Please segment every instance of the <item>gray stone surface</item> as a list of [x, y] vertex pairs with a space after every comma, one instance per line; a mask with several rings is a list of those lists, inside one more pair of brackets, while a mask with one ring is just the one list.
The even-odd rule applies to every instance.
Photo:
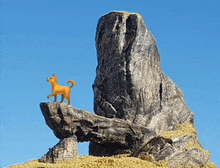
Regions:
[[77, 156], [78, 156], [78, 149], [76, 136], [72, 136], [72, 137], [65, 138], [60, 140], [60, 142], [52, 148], [49, 149], [48, 153], [43, 156], [39, 161], [43, 162], [47, 162], [54, 163], [57, 161], [60, 161], [69, 160]]
[[57, 138], [61, 139], [61, 140], [69, 137], [76, 136], [78, 142], [82, 142], [87, 141], [95, 142], [101, 144], [108, 144], [112, 143], [122, 147], [124, 152], [127, 148], [128, 149], [134, 150], [138, 144], [142, 144], [145, 140], [151, 138], [157, 134], [144, 126], [136, 124], [131, 123], [131, 122], [120, 119], [114, 118], [108, 118], [96, 115], [88, 112], [84, 110], [78, 110], [73, 108], [72, 106], [61, 103], [51, 102], [53, 103], [41, 103], [40, 106], [42, 112], [45, 118], [47, 124], [53, 131]]
[[137, 14], [132, 14], [113, 12], [104, 16], [99, 21], [96, 36], [96, 44], [98, 56], [98, 62], [97, 73], [94, 85], [93, 86], [95, 97], [95, 112], [96, 114], [111, 118], [120, 118], [144, 125], [147, 125], [149, 119], [148, 115], [152, 113], [152, 109], [157, 112], [160, 110], [160, 85], [161, 81], [160, 72], [160, 60], [155, 39], [147, 29], [141, 16]]
[[[173, 81], [162, 72], [160, 66], [160, 59], [155, 38], [147, 28], [141, 15], [124, 12], [113, 12], [106, 15], [102, 16], [98, 23], [96, 35], [96, 45], [98, 56], [98, 62], [96, 78], [93, 87], [95, 97], [94, 100], [94, 110], [96, 114], [110, 118], [119, 118], [145, 126], [159, 134], [173, 129], [174, 124], [185, 123], [189, 122], [193, 124], [194, 122], [194, 116], [188, 108], [184, 99], [183, 94]], [[92, 143], [90, 149], [99, 149], [98, 144]], [[97, 150], [90, 150], [90, 154], [95, 155], [102, 151]]]
[[143, 155], [143, 157], [148, 153], [154, 156], [155, 160], [157, 161], [162, 160], [166, 160], [170, 163], [170, 167], [172, 168], [181, 167], [200, 167], [204, 166], [208, 163], [209, 159], [209, 154], [195, 147], [192, 147], [188, 148], [187, 144], [191, 141], [194, 143], [199, 144], [197, 137], [193, 136], [185, 135], [179, 137], [172, 139], [165, 138], [159, 136], [152, 139], [139, 150], [138, 150], [132, 154], [134, 155], [132, 156], [142, 158]]
[[53, 103], [41, 103], [40, 107], [45, 118], [46, 123], [53, 131], [56, 136], [60, 139], [59, 143], [49, 150], [50, 151], [39, 160], [45, 162], [55, 162], [61, 160], [67, 160], [78, 156], [77, 143], [78, 142], [90, 141], [96, 144], [94, 146], [90, 145], [90, 150], [100, 151], [100, 153], [95, 153], [96, 156], [109, 156], [119, 154], [131, 153], [132, 156], [141, 158], [147, 153], [152, 154], [157, 161], [162, 160], [167, 160], [170, 164], [172, 168], [179, 166], [183, 167], [187, 165], [193, 167], [206, 165], [209, 160], [209, 155], [195, 147], [188, 148], [187, 144], [191, 141], [198, 144], [199, 142], [196, 134], [193, 136], [189, 135], [185, 135], [171, 139], [158, 136], [155, 132], [150, 130], [146, 127], [141, 125], [135, 124], [125, 120], [116, 118], [108, 118], [90, 113], [84, 110], [78, 110], [73, 108], [72, 106], [61, 103], [51, 102]]

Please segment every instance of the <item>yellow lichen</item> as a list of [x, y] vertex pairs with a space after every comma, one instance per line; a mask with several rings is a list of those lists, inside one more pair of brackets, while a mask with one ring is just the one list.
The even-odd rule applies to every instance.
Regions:
[[187, 149], [196, 148], [204, 153], [208, 155], [210, 154], [208, 150], [203, 149], [200, 144], [195, 142], [191, 140], [192, 141], [189, 141], [187, 145]]
[[216, 164], [212, 163], [210, 160], [205, 167], [206, 168], [218, 168]]
[[156, 161], [153, 155], [151, 155], [147, 153], [142, 153], [144, 154], [141, 154], [137, 157], [148, 162], [152, 163], [157, 166], [159, 167], [168, 168], [169, 166], [169, 165], [168, 161], [164, 160], [160, 161]]
[[192, 126], [194, 125], [187, 123], [189, 124], [178, 124], [174, 125], [174, 129], [171, 131], [165, 132], [159, 135], [160, 136], [166, 138], [173, 139], [177, 137], [179, 137], [185, 135], [197, 136], [196, 129]]
[[132, 13], [125, 11], [114, 11], [116, 12], [128, 15], [128, 16], [131, 15], [142, 16], [138, 13]]
[[122, 13], [128, 15], [132, 14], [134, 13], [130, 13], [126, 11], [121, 11], [118, 13]]

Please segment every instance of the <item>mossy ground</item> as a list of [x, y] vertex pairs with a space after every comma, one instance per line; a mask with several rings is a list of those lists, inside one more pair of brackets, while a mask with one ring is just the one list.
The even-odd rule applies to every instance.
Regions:
[[127, 155], [118, 155], [120, 156], [108, 157], [101, 157], [85, 156], [77, 157], [71, 160], [63, 161], [56, 162], [55, 164], [49, 163], [41, 163], [37, 160], [33, 160], [23, 164], [15, 165], [8, 167], [11, 168], [168, 168], [169, 166], [168, 162], [164, 161], [160, 162], [153, 162], [142, 160], [138, 158], [130, 157], [125, 156]]
[[[168, 162], [164, 161], [160, 161], [160, 162], [155, 161], [153, 157], [149, 155], [144, 158], [140, 159], [139, 158], [129, 157], [125, 155], [118, 155], [120, 156], [108, 157], [103, 157], [85, 156], [77, 157], [71, 160], [64, 161], [60, 161], [55, 163], [42, 163], [37, 160], [33, 160], [26, 163], [11, 166], [8, 168], [169, 168], [169, 166]], [[214, 163], [210, 162], [208, 162], [208, 164], [204, 167], [201, 168], [217, 168], [217, 167]], [[141, 160], [144, 159], [146, 160]], [[189, 167], [184, 167], [187, 168]], [[200, 168], [202, 167], [197, 167]]]

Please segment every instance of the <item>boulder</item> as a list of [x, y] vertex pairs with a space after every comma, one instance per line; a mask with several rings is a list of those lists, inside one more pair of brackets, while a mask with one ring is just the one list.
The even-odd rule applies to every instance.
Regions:
[[[148, 128], [159, 134], [166, 131], [172, 130], [175, 124], [187, 123], [189, 122], [194, 124], [194, 116], [187, 106], [183, 94], [173, 81], [161, 71], [160, 62], [160, 58], [155, 38], [147, 28], [141, 15], [124, 12], [112, 12], [101, 17], [98, 23], [96, 35], [96, 45], [98, 56], [98, 63], [95, 81], [93, 85], [94, 95], [94, 110], [96, 114], [110, 118], [119, 118], [135, 124], [139, 124]], [[98, 147], [99, 144], [91, 143], [90, 146], [90, 155], [99, 155], [104, 147]], [[109, 145], [105, 147], [109, 150]]]
[[54, 163], [57, 161], [61, 161], [73, 159], [74, 157], [78, 156], [78, 152], [77, 141], [76, 136], [70, 136], [70, 137], [62, 139], [61, 139], [59, 143], [52, 148], [49, 149], [48, 153], [43, 156], [39, 161], [41, 162], [45, 162]]
[[141, 158], [141, 159], [145, 160], [145, 157], [149, 155], [149, 154], [153, 156], [156, 161], [167, 160], [169, 163], [171, 168], [182, 167], [201, 167], [207, 165], [209, 160], [209, 151], [204, 150], [199, 142], [196, 130], [195, 129], [191, 124], [181, 124], [174, 126], [176, 127], [173, 131], [169, 131], [161, 134], [144, 143], [141, 147], [132, 154], [132, 156]]

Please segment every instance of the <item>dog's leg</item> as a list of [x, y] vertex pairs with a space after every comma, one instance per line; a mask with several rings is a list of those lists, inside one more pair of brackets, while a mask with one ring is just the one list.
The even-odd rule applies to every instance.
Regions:
[[57, 95], [53, 96], [55, 97], [55, 101], [53, 102], [57, 102]]
[[68, 101], [68, 105], [70, 105], [70, 89], [64, 93], [65, 96]]
[[70, 105], [70, 96], [68, 95], [66, 95], [66, 97], [68, 100], [68, 105]]
[[64, 103], [63, 102], [65, 98], [65, 95], [64, 94], [60, 95], [62, 96], [62, 99], [60, 103]]
[[50, 99], [50, 97], [54, 97], [56, 95], [54, 94], [50, 94], [52, 95], [48, 95], [47, 98]]
[[68, 105], [70, 105], [70, 98], [68, 98]]

